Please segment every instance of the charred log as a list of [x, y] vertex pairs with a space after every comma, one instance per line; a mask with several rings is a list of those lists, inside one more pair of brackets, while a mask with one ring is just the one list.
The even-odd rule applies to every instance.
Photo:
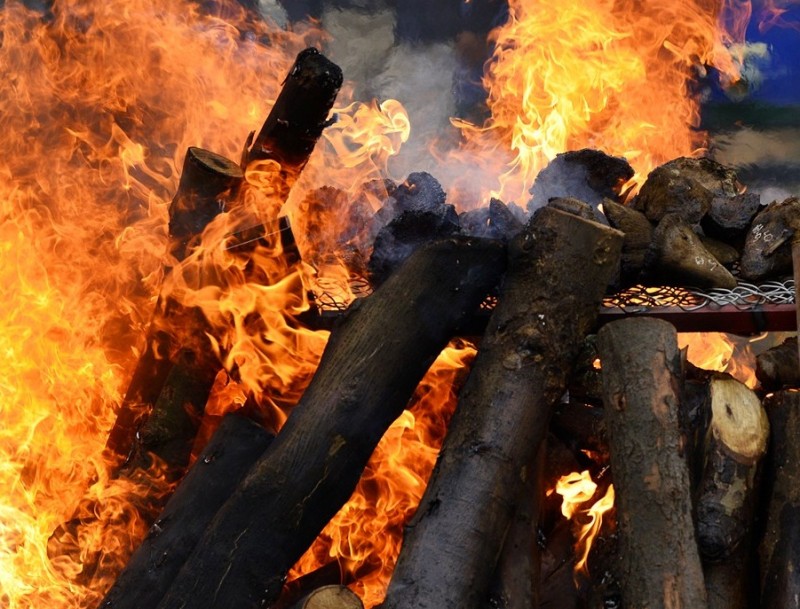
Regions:
[[800, 392], [778, 392], [767, 398], [764, 405], [769, 417], [771, 430], [770, 453], [765, 474], [769, 488], [769, 503], [766, 528], [760, 547], [761, 582], [761, 609], [784, 609], [800, 607], [800, 548], [800, 441]]
[[215, 433], [172, 496], [146, 537], [99, 606], [108, 609], [151, 609], [157, 606], [182, 565], [217, 512], [271, 441], [271, 435], [260, 426], [237, 414], [228, 414], [223, 420]]
[[183, 567], [159, 607], [164, 609], [182, 606], [203, 609], [262, 607], [277, 598], [284, 576], [350, 496], [374, 448], [392, 421], [400, 414], [428, 366], [460, 326], [468, 319], [502, 274], [506, 252], [500, 244], [475, 240], [449, 240], [420, 248], [373, 295], [354, 305], [333, 332], [313, 381], [278, 436], [223, 507]]
[[275, 161], [280, 165], [282, 189], [279, 195], [284, 201], [295, 180], [306, 164], [324, 128], [329, 124], [328, 117], [343, 81], [342, 70], [313, 47], [299, 53], [265, 122], [243, 159], [243, 167], [261, 161]]
[[485, 600], [492, 571], [512, 517], [520, 489], [529, 473], [527, 468], [545, 436], [552, 407], [564, 391], [570, 369], [585, 336], [594, 323], [603, 294], [618, 262], [622, 236], [618, 231], [548, 207], [538, 210], [523, 232], [510, 243], [509, 268], [498, 305], [492, 315], [427, 488], [414, 517], [409, 524], [383, 609], [462, 607], [478, 607]]
[[681, 360], [675, 328], [661, 320], [633, 318], [614, 322], [600, 329], [598, 340], [603, 367], [606, 412], [609, 434], [612, 469], [617, 500], [621, 562], [620, 577], [624, 606], [657, 608], [688, 607], [699, 609], [706, 607], [705, 587], [693, 528], [689, 473], [682, 452], [684, 442], [680, 432], [678, 417], [681, 380]]

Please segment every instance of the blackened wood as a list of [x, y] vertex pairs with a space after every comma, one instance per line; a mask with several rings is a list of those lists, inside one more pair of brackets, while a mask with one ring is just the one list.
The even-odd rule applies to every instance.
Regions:
[[766, 528], [760, 547], [760, 558], [762, 587], [761, 609], [797, 609], [800, 605], [800, 507], [800, 423], [800, 392], [785, 391], [773, 394], [765, 399], [764, 405], [769, 417], [771, 430], [770, 451], [764, 479], [769, 483], [769, 503]]
[[757, 395], [737, 379], [720, 376], [711, 379], [708, 387], [711, 418], [705, 441], [704, 466], [696, 507], [696, 524], [698, 548], [704, 560], [719, 561], [731, 556], [748, 534], [753, 532], [759, 464], [766, 453], [769, 435], [769, 421]]
[[433, 472], [418, 509], [405, 532], [403, 544], [387, 594], [384, 609], [459, 607], [463, 609], [478, 607], [485, 600], [490, 579], [518, 500], [520, 486], [524, 481], [531, 462], [545, 436], [552, 408], [564, 391], [571, 366], [596, 317], [602, 297], [619, 260], [622, 236], [617, 230], [546, 206], [537, 212], [523, 231], [509, 245], [509, 266], [498, 303], [492, 315]]
[[253, 464], [269, 445], [273, 437], [265, 429], [248, 419], [237, 414], [229, 414], [224, 417], [219, 427], [173, 494], [147, 535], [99, 606], [105, 609], [151, 609], [157, 606], [179, 570], [218, 510], [231, 494]]
[[705, 582], [708, 600], [708, 609], [751, 609], [758, 606], [758, 579], [752, 575], [757, 571], [754, 554], [753, 535], [748, 535], [734, 553], [720, 562], [705, 562], [703, 566]]
[[565, 212], [573, 214], [588, 220], [596, 221], [597, 217], [592, 207], [587, 203], [574, 197], [554, 197], [548, 201], [547, 206], [555, 208]]
[[266, 120], [246, 155], [245, 166], [261, 161], [275, 161], [280, 164], [283, 186], [280, 195], [283, 199], [306, 164], [317, 142], [328, 122], [328, 117], [343, 81], [342, 70], [314, 48], [307, 48], [299, 53]]
[[264, 607], [278, 596], [287, 570], [295, 563], [350, 496], [374, 448], [390, 424], [399, 416], [422, 376], [444, 346], [474, 312], [501, 275], [505, 265], [505, 248], [494, 241], [451, 239], [420, 248], [374, 294], [354, 304], [332, 334], [314, 378], [278, 436], [222, 509], [184, 566], [159, 608], [219, 609]]
[[588, 450], [594, 453], [594, 459], [600, 461], [606, 460], [608, 455], [608, 436], [603, 408], [571, 400], [571, 401], [558, 404], [555, 408], [551, 422], [551, 430], [559, 439], [575, 451]]
[[609, 435], [612, 471], [617, 500], [621, 563], [620, 577], [624, 607], [659, 609], [689, 608], [700, 609], [706, 607], [705, 588], [694, 532], [688, 468], [683, 455], [684, 441], [679, 428], [678, 411], [681, 389], [681, 359], [674, 327], [664, 321], [649, 319], [626, 319], [604, 326], [598, 334], [605, 392], [605, 410]]
[[752, 225], [746, 237], [741, 262], [741, 275], [746, 279], [753, 281], [760, 281], [791, 274], [792, 270], [792, 239], [795, 231], [794, 224], [800, 216], [800, 198], [793, 197], [781, 202], [773, 202], [758, 214], [753, 220]]
[[[172, 254], [179, 260], [188, 253], [189, 244], [201, 234], [205, 227], [223, 208], [221, 200], [226, 194], [233, 195], [243, 181], [243, 173], [234, 163], [209, 151], [192, 147], [187, 150], [181, 180], [170, 207], [170, 223]], [[161, 392], [170, 370], [175, 349], [171, 335], [170, 318], [177, 305], [162, 297], [157, 303], [156, 310], [148, 331], [144, 350], [138, 361], [116, 419], [107, 439], [106, 451], [107, 457], [128, 458], [132, 449], [137, 429], [150, 412]], [[183, 328], [183, 332], [192, 333], [191, 328]]]
[[736, 287], [737, 281], [733, 276], [706, 248], [687, 222], [677, 214], [667, 214], [660, 221], [653, 234], [653, 240], [648, 251], [646, 264], [649, 283], [657, 285], [673, 285], [712, 288], [725, 288], [730, 289]]
[[798, 337], [787, 338], [781, 345], [759, 354], [756, 358], [756, 376], [765, 390], [775, 390], [783, 388], [800, 388], [800, 357], [798, 353]]
[[333, 585], [320, 588], [312, 592], [307, 596], [292, 607], [292, 609], [363, 609], [363, 604], [357, 595], [344, 586]]

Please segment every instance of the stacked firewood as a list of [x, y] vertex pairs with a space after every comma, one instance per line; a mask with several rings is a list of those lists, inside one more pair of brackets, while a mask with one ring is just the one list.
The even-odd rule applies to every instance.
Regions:
[[[337, 323], [312, 382], [274, 439], [252, 404], [224, 420], [189, 472], [185, 473], [203, 410], [222, 360], [211, 346], [212, 329], [201, 313], [164, 294], [159, 301], [144, 351], [109, 438], [107, 453], [120, 461], [116, 475], [136, 477], [155, 460], [179, 486], [168, 502], [155, 499], [140, 507], [150, 531], [100, 606], [118, 609], [301, 607], [357, 608], [360, 602], [340, 586], [322, 587], [301, 598], [283, 593], [286, 574], [351, 495], [379, 439], [404, 408], [432, 361], [452, 338], [462, 334], [490, 294], [496, 301], [427, 490], [408, 529], [383, 608], [495, 607], [531, 609], [543, 602], [547, 586], [539, 586], [537, 530], [547, 508], [544, 490], [558, 433], [568, 428], [575, 452], [607, 453], [618, 497], [619, 541], [606, 562], [626, 606], [704, 607], [710, 598], [737, 587], [716, 582], [735, 581], [761, 538], [764, 608], [778, 607], [800, 584], [792, 569], [799, 533], [795, 435], [797, 393], [778, 392], [765, 403], [773, 433], [756, 394], [731, 378], [691, 369], [675, 346], [675, 330], [663, 321], [626, 320], [603, 328], [596, 341], [603, 372], [579, 366], [608, 286], [667, 277], [696, 285], [729, 286], [728, 274], [697, 233], [730, 232], [742, 275], [751, 278], [787, 272], [783, 260], [798, 202], [793, 199], [761, 210], [728, 170], [710, 162], [680, 159], [655, 171], [631, 207], [622, 205], [620, 191], [634, 173], [624, 161], [596, 151], [577, 151], [557, 160], [585, 177], [579, 192], [551, 192], [546, 183], [557, 169], [543, 174], [528, 210], [493, 200], [486, 209], [457, 214], [432, 175], [413, 173], [403, 184], [380, 183], [388, 196], [377, 214], [329, 187], [310, 194], [303, 205], [336, 215], [338, 204], [349, 210], [350, 229], [327, 243], [372, 280], [375, 292], [350, 307]], [[247, 142], [241, 165], [200, 149], [189, 149], [180, 186], [170, 209], [171, 254], [178, 261], [191, 254], [204, 227], [246, 187], [242, 170], [264, 161], [281, 165], [277, 196], [285, 199], [324, 128], [342, 77], [337, 67], [313, 49], [301, 52], [263, 129]], [[756, 526], [756, 495], [769, 437], [773, 445], [768, 469], [772, 498], [763, 536]], [[561, 400], [571, 386], [594, 392], [605, 407], [595, 406], [590, 415], [565, 415]], [[777, 363], [764, 360], [761, 373], [775, 386], [793, 382]], [[81, 522], [78, 517], [53, 536], [58, 541]], [[266, 230], [246, 240], [283, 232]], [[759, 242], [760, 254], [752, 254], [751, 240]]]

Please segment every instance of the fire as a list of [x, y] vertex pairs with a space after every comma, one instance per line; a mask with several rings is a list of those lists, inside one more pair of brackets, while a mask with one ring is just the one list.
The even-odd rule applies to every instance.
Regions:
[[492, 194], [508, 200], [526, 201], [525, 195], [537, 174], [557, 153], [591, 146], [628, 159], [642, 175], [672, 158], [695, 154], [704, 146], [703, 135], [696, 130], [699, 120], [699, 100], [690, 90], [690, 84], [708, 65], [716, 67], [728, 81], [738, 78], [736, 65], [726, 46], [744, 34], [738, 28], [729, 34], [720, 25], [720, 17], [739, 19], [747, 6], [723, 6], [723, 2], [702, 0], [633, 2], [629, 0], [572, 0], [557, 3], [510, 0], [509, 21], [491, 34], [495, 48], [484, 78], [492, 117], [482, 129], [464, 125], [469, 150], [488, 148], [491, 141], [503, 141], [497, 148], [514, 153], [499, 189]]
[[604, 515], [614, 507], [614, 492], [613, 485], [609, 485], [604, 495], [589, 506], [589, 502], [594, 498], [598, 488], [597, 483], [593, 481], [589, 471], [585, 470], [581, 472], [573, 472], [563, 476], [556, 482], [555, 492], [562, 496], [562, 514], [568, 519], [575, 520], [579, 528], [576, 535], [575, 552], [577, 558], [574, 567], [575, 573], [588, 572], [587, 561], [593, 543], [601, 529]]
[[682, 333], [678, 335], [679, 348], [688, 348], [687, 357], [691, 363], [700, 368], [717, 371], [726, 372], [752, 389], [756, 387], [758, 383], [755, 372], [756, 367], [755, 356], [750, 344], [753, 340], [720, 333]]

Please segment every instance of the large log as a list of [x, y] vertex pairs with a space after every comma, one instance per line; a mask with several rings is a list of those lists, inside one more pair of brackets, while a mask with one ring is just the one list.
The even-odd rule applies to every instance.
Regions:
[[147, 535], [99, 606], [105, 609], [151, 609], [157, 606], [179, 570], [220, 507], [228, 498], [256, 460], [266, 449], [273, 438], [265, 429], [248, 419], [237, 414], [230, 414], [224, 417], [219, 427], [173, 494]]
[[619, 525], [623, 602], [626, 607], [657, 609], [701, 609], [706, 607], [705, 587], [694, 532], [688, 467], [683, 454], [685, 443], [679, 428], [678, 411], [681, 389], [681, 359], [675, 330], [668, 322], [652, 319], [632, 318], [611, 323], [599, 330], [598, 341], [602, 366], [612, 471], [617, 499], [617, 512]]
[[383, 606], [387, 609], [459, 607], [463, 609], [479, 607], [485, 599], [492, 574], [531, 462], [545, 436], [552, 407], [564, 391], [569, 371], [596, 317], [603, 294], [619, 262], [623, 234], [606, 226], [548, 207], [538, 210], [524, 230], [509, 243], [509, 267], [498, 304], [491, 318], [429, 483], [416, 514], [406, 530], [403, 545]]
[[371, 296], [354, 304], [332, 334], [314, 379], [273, 443], [221, 510], [184, 566], [159, 607], [165, 609], [188, 607], [194, 609], [251, 608], [267, 606], [279, 593], [286, 573], [350, 496], [374, 448], [393, 420], [400, 415], [425, 371], [444, 346], [474, 312], [501, 275], [505, 265], [505, 248], [497, 243], [478, 240], [451, 239], [420, 248]]
[[800, 605], [800, 515], [800, 392], [777, 392], [763, 402], [771, 423], [770, 453], [764, 477], [769, 487], [769, 506], [765, 533], [760, 548], [762, 590], [761, 609], [797, 609]]

